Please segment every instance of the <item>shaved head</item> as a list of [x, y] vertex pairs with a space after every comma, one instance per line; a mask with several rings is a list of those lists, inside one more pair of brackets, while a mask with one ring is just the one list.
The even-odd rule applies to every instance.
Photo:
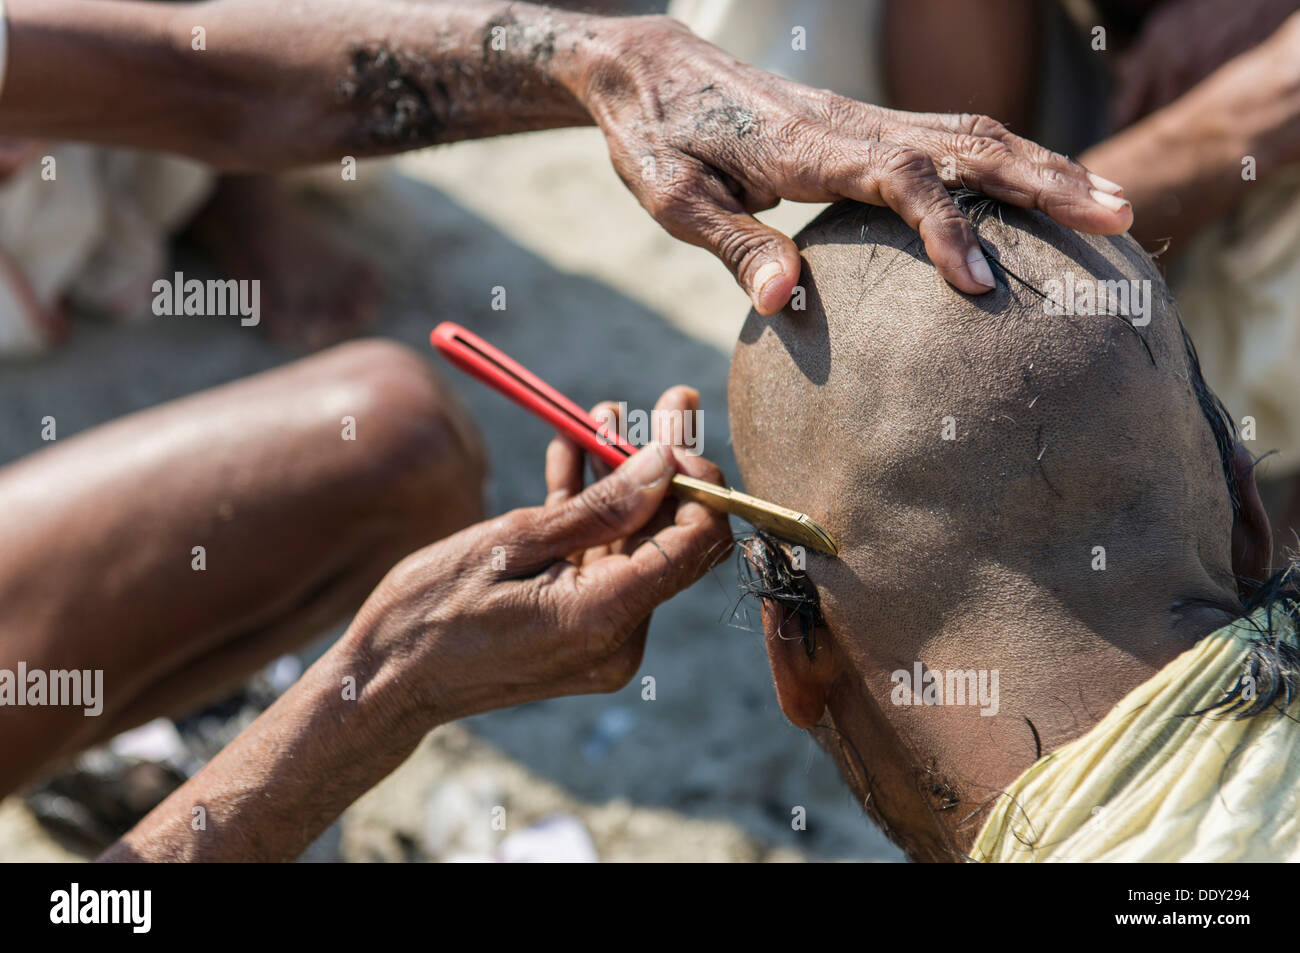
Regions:
[[[1081, 236], [1036, 213], [1006, 208], [981, 219], [979, 234], [1006, 276], [995, 291], [980, 297], [962, 296], [946, 284], [924, 257], [917, 236], [890, 212], [847, 202], [831, 208], [800, 234], [807, 308], [766, 319], [751, 312], [734, 354], [729, 391], [733, 440], [748, 491], [809, 513], [838, 539], [846, 562], [868, 572], [885, 558], [890, 573], [906, 572], [914, 585], [933, 567], [910, 565], [927, 552], [949, 563], [954, 546], [1002, 553], [1058, 547], [1063, 535], [1105, 537], [1122, 527], [1126, 538], [1157, 531], [1160, 546], [1190, 547], [1202, 556], [1209, 572], [1228, 573], [1232, 513], [1220, 451], [1192, 381], [1182, 329], [1170, 295], [1147, 255], [1128, 237]], [[1039, 291], [1067, 277], [1143, 283], [1150, 291], [1149, 323], [1137, 328], [1123, 315], [1053, 315]]]
[[[1206, 388], [1168, 290], [1149, 257], [1128, 237], [1081, 236], [1041, 215], [966, 196], [963, 201], [998, 276], [997, 289], [979, 297], [962, 296], [939, 277], [914, 232], [889, 211], [847, 202], [832, 206], [799, 234], [805, 299], [770, 319], [750, 313], [733, 358], [728, 392], [733, 442], [747, 492], [810, 514], [838, 541], [840, 558], [806, 554], [809, 597], [820, 601], [830, 666], [818, 673], [769, 646], [782, 704], [797, 723], [813, 721], [876, 747], [893, 746], [913, 763], [876, 816], [894, 827], [923, 825], [911, 792], [933, 813], [966, 803], [972, 811], [1046, 749], [1080, 734], [1114, 702], [1117, 686], [1133, 687], [1215, 624], [1191, 606], [1237, 599], [1233, 568], [1235, 473], [1231, 424]], [[1002, 698], [997, 712], [891, 706], [891, 674], [920, 663], [932, 669], [1001, 670]], [[846, 772], [865, 796], [888, 770], [858, 752]], [[921, 835], [898, 838], [918, 856], [939, 850]], [[1087, 677], [1067, 682], [1053, 674], [1082, 666]], [[1105, 313], [1108, 298], [1123, 291], [1118, 314]]]

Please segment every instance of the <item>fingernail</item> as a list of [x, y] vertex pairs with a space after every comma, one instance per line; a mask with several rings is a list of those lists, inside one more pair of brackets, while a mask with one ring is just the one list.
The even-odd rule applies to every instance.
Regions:
[[776, 261], [771, 261], [762, 266], [755, 274], [753, 284], [755, 290], [753, 294], [753, 301], [756, 307], [760, 304], [765, 290], [772, 281], [780, 277], [783, 273], [783, 269], [780, 263]]
[[640, 489], [651, 489], [657, 487], [668, 478], [671, 472], [667, 457], [660, 445], [656, 443], [650, 443], [635, 454], [622, 468], [629, 480]]
[[1131, 204], [1129, 201], [1118, 196], [1099, 191], [1095, 189], [1090, 191], [1090, 196], [1099, 204], [1112, 211], [1119, 212]]
[[1088, 177], [1091, 184], [1097, 189], [1107, 193], [1116, 194], [1120, 193], [1124, 190], [1122, 186], [1096, 174], [1089, 172]]
[[966, 261], [967, 268], [973, 280], [978, 284], [990, 289], [995, 288], [995, 280], [990, 267], [983, 253], [977, 248], [973, 248], [968, 254]]

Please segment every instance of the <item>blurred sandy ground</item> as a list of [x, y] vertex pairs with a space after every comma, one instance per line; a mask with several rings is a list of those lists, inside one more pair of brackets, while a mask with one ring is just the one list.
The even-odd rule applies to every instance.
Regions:
[[[732, 614], [737, 602], [736, 572], [730, 562], [656, 613], [642, 672], [619, 694], [549, 701], [483, 716], [434, 732], [404, 766], [355, 805], [307, 854], [313, 860], [424, 860], [484, 853], [507, 834], [555, 813], [574, 813], [587, 825], [602, 860], [898, 860], [901, 856], [864, 817], [828, 760], [805, 734], [786, 723], [776, 703], [753, 607]], [[428, 353], [427, 333], [439, 320], [455, 320], [484, 335], [585, 406], [608, 397], [648, 411], [666, 386], [687, 382], [702, 391], [704, 451], [738, 482], [727, 426], [725, 384], [730, 350], [748, 306], [743, 294], [715, 259], [664, 234], [617, 180], [596, 129], [539, 133], [452, 146], [362, 167], [358, 181], [333, 186], [330, 207], [335, 225], [386, 268], [389, 292], [378, 333]], [[62, 437], [125, 413], [266, 368], [294, 357], [225, 319], [161, 318], [135, 328], [78, 321], [72, 346], [43, 362], [0, 367], [0, 463], [40, 448], [39, 420], [54, 414]], [[493, 469], [490, 504], [495, 513], [543, 499], [542, 458], [550, 430], [484, 387], [449, 370], [446, 375], [471, 406], [490, 444]], [[14, 797], [0, 805], [0, 858], [36, 860], [63, 855]], [[818, 208], [785, 205], [763, 217], [793, 232]], [[496, 804], [507, 808], [507, 832], [492, 832], [485, 819]], [[643, 675], [656, 678], [656, 701], [641, 700]], [[792, 808], [806, 807], [807, 830], [792, 831]], [[493, 287], [506, 288], [508, 309], [491, 310]]]

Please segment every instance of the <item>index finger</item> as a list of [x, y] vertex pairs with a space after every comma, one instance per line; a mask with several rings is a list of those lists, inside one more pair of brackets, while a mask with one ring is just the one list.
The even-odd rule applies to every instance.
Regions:
[[1001, 122], [981, 114], [909, 114], [891, 110], [887, 133], [890, 139], [918, 148], [930, 156], [947, 186], [961, 185], [1018, 206], [1040, 210], [1062, 224], [1090, 234], [1119, 234], [1132, 226], [1132, 207], [1121, 195], [1123, 187], [1091, 172], [1078, 162], [1008, 130]]

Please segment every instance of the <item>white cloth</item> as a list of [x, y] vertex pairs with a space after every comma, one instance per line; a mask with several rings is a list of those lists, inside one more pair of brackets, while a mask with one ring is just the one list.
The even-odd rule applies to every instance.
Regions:
[[111, 318], [127, 320], [148, 315], [152, 283], [164, 274], [169, 236], [209, 198], [216, 176], [210, 170], [187, 159], [60, 143], [15, 171], [0, 188], [0, 357], [36, 353], [49, 345], [33, 317], [34, 308], [52, 308], [65, 299]]

